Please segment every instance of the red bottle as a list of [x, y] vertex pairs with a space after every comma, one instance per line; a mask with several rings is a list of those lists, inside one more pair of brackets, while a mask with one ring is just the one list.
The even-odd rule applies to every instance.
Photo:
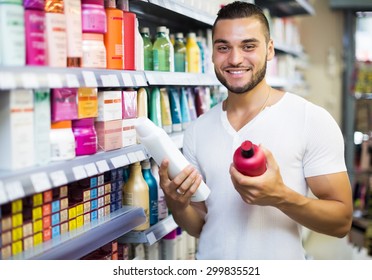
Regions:
[[258, 146], [247, 140], [242, 143], [240, 147], [238, 147], [234, 153], [233, 160], [236, 169], [241, 173], [247, 176], [258, 176], [262, 174], [266, 171], [266, 159], [264, 154], [262, 150]]

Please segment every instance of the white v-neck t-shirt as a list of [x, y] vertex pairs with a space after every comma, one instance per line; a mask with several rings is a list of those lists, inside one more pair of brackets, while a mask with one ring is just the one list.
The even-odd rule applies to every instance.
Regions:
[[206, 201], [207, 213], [198, 244], [196, 259], [304, 259], [305, 255], [301, 240], [301, 227], [294, 221], [275, 207], [248, 205], [243, 201], [231, 182], [229, 171], [234, 152], [244, 140], [249, 140], [256, 144], [261, 144], [271, 151], [279, 166], [284, 183], [295, 191], [303, 195], [307, 195], [308, 189], [305, 178], [320, 175], [346, 171], [343, 136], [338, 125], [329, 113], [324, 109], [307, 101], [303, 98], [288, 92], [275, 104], [266, 108], [252, 120], [238, 131], [231, 126], [228, 120], [226, 112], [222, 110], [222, 103], [218, 104], [192, 123], [185, 132], [184, 137], [183, 153], [186, 157], [200, 172], [211, 191], [210, 195]]

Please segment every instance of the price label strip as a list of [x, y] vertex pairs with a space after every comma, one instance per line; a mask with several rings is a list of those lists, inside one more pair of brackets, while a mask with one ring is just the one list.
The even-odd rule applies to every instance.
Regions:
[[0, 181], [0, 205], [4, 204], [9, 201], [8, 198], [4, 185], [2, 181]]
[[128, 152], [127, 156], [129, 160], [130, 163], [133, 163], [138, 161], [136, 154], [133, 152], [129, 153]]
[[60, 170], [52, 172], [48, 175], [50, 175], [51, 180], [54, 187], [62, 186], [63, 185], [68, 184], [68, 181], [64, 171], [63, 170]]
[[5, 189], [8, 195], [9, 200], [12, 201], [20, 198], [25, 197], [25, 193], [22, 185], [20, 181], [14, 181], [10, 182], [6, 182], [5, 185]]
[[146, 236], [147, 240], [150, 246], [151, 245], [152, 245], [157, 242], [157, 240], [153, 232], [149, 232]]
[[47, 173], [43, 172], [38, 172], [40, 173], [35, 173], [30, 176], [32, 184], [34, 188], [35, 192], [42, 192], [51, 188], [51, 184], [47, 175]]
[[90, 163], [85, 165], [84, 166], [84, 167], [88, 176], [90, 177], [98, 174], [98, 171], [96, 166], [95, 163]]
[[84, 167], [85, 166], [77, 166], [72, 168], [75, 180], [80, 180], [88, 177], [86, 173], [86, 171]]
[[122, 156], [116, 156], [118, 157], [111, 158], [111, 161], [115, 168], [117, 168], [128, 165], [130, 163], [128, 159], [125, 155], [120, 155]]
[[72, 88], [76, 88], [80, 87], [80, 84], [78, 78], [75, 74], [66, 74], [66, 77], [67, 87]]
[[90, 71], [82, 71], [84, 81], [85, 85], [85, 87], [98, 87], [97, 81], [95, 76], [94, 72]]
[[120, 84], [118, 79], [116, 75], [112, 74], [108, 74], [110, 75], [102, 75], [100, 76], [102, 84], [105, 87], [120, 87]]
[[146, 159], [147, 158], [143, 151], [142, 150], [138, 150], [140, 151], [135, 152], [136, 157], [138, 161], [142, 161]]
[[16, 82], [15, 75], [12, 73], [2, 72], [4, 73], [0, 73], [0, 88], [3, 89], [13, 89], [17, 88], [17, 84]]
[[98, 167], [99, 173], [103, 173], [110, 170], [110, 169], [106, 160], [101, 160], [96, 162], [96, 166]]
[[129, 87], [134, 86], [133, 81], [130, 74], [128, 73], [121, 73], [122, 79], [125, 86]]
[[39, 82], [36, 75], [32, 73], [24, 73], [20, 75], [22, 76], [21, 77], [22, 83], [24, 88], [28, 89], [39, 88]]
[[50, 88], [61, 88], [63, 87], [63, 83], [60, 75], [53, 73], [49, 73], [48, 75], [47, 73], [47, 78], [49, 85]]

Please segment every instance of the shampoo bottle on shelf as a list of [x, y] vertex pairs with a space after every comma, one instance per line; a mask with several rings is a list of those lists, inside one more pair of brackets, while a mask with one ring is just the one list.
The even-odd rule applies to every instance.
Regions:
[[142, 173], [145, 180], [148, 186], [149, 190], [149, 215], [150, 227], [158, 222], [158, 184], [155, 178], [152, 173], [151, 168], [151, 163], [149, 159], [147, 159], [141, 162], [142, 168]]
[[262, 149], [261, 149], [250, 141], [246, 140], [238, 147], [234, 153], [233, 157], [233, 161], [236, 168], [239, 172], [247, 176], [258, 176], [263, 174], [266, 170], [266, 159]]
[[123, 193], [123, 205], [132, 206], [143, 207], [146, 217], [146, 222], [143, 224], [138, 226], [133, 230], [146, 230], [149, 226], [149, 188], [142, 174], [141, 168], [141, 164], [138, 162], [134, 162], [130, 167], [130, 173], [128, 181], [124, 184]]
[[144, 46], [144, 70], [153, 70], [153, 45], [150, 36], [150, 32], [148, 27], [142, 27], [140, 32], [143, 40]]
[[[135, 127], [139, 138], [141, 142], [146, 148], [149, 152], [157, 164], [160, 165], [163, 159], [167, 158], [170, 162], [168, 170], [170, 178], [173, 178], [187, 166], [190, 164], [164, 130], [158, 127], [152, 122], [147, 118], [141, 117], [137, 119]], [[194, 195], [191, 197], [191, 201], [197, 202], [206, 200], [210, 193], [210, 190], [204, 182], [202, 181]]]
[[174, 50], [173, 51], [173, 46], [169, 40], [166, 33], [168, 29], [164, 26], [160, 26], [158, 27], [157, 28], [157, 32], [156, 39], [153, 45], [153, 66], [155, 71], [167, 71], [167, 72], [171, 71], [173, 62], [173, 57], [172, 57]]
[[175, 39], [174, 50], [174, 56], [175, 72], [186, 72], [187, 61], [186, 60], [186, 46], [185, 46], [183, 33], [176, 33]]
[[200, 63], [201, 63], [200, 58], [200, 49], [197, 43], [196, 39], [196, 35], [194, 32], [190, 32], [187, 36], [186, 44], [187, 68], [187, 72], [198, 73], [200, 73], [200, 68], [201, 70]]
[[138, 71], [143, 71], [144, 69], [144, 42], [142, 37], [139, 31], [139, 27], [138, 18], [136, 18], [135, 27], [135, 69]]

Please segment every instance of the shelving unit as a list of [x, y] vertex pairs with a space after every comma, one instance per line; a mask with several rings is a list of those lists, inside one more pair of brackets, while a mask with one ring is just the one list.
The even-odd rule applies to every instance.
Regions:
[[281, 17], [301, 15], [314, 15], [315, 13], [313, 7], [309, 4], [307, 0], [282, 0], [278, 1], [274, 0], [256, 0], [255, 3], [259, 6], [268, 8], [273, 16]]

